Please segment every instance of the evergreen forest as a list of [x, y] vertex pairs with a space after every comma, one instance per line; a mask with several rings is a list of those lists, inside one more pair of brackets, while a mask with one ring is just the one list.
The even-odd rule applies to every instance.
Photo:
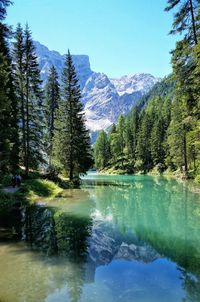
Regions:
[[31, 32], [27, 24], [23, 29], [20, 23], [14, 31], [5, 21], [7, 7], [12, 4], [10, 0], [1, 0], [0, 13], [0, 171], [1, 175], [13, 173], [23, 167], [24, 176], [28, 176], [30, 171], [38, 170], [44, 170], [53, 175], [61, 173], [69, 178], [72, 182], [77, 180], [80, 175], [92, 167], [105, 172], [116, 173], [147, 173], [151, 171], [158, 173], [168, 172], [178, 174], [185, 178], [195, 178], [198, 183], [200, 179], [200, 41], [200, 4], [198, 0], [193, 1], [189, 0], [180, 1], [172, 0], [167, 1], [166, 11], [175, 10], [174, 18], [170, 34], [175, 35], [179, 34], [181, 38], [176, 44], [175, 48], [171, 53], [171, 61], [173, 72], [154, 86], [150, 91], [139, 100], [128, 115], [121, 114], [116, 124], [112, 125], [109, 129], [100, 131], [93, 149], [91, 145], [89, 132], [86, 128], [79, 83], [72, 57], [69, 51], [66, 57], [61, 79], [59, 79], [55, 66], [51, 67], [47, 84], [44, 86], [40, 78], [40, 71]]
[[7, 7], [12, 3], [8, 0], [0, 0], [0, 43], [0, 174], [5, 175], [11, 173], [15, 173], [19, 168], [24, 167], [23, 172], [25, 177], [28, 177], [30, 171], [40, 170], [44, 170], [54, 176], [60, 173], [68, 177], [72, 183], [77, 181], [81, 173], [85, 173], [91, 166], [93, 162], [90, 141], [89, 132], [85, 126], [85, 120], [81, 100], [81, 95], [78, 78], [76, 72], [70, 52], [66, 55], [65, 65], [63, 69], [61, 85], [54, 65], [51, 67], [47, 84], [44, 88], [40, 76], [40, 71], [31, 32], [27, 24], [24, 29], [19, 23], [14, 32], [5, 22], [6, 12]]
[[[200, 76], [200, 0], [167, 0], [163, 1], [147, 0], [104, 1], [4, 0], [0, 0], [0, 270], [0, 302], [131, 302], [200, 302]], [[144, 67], [148, 73], [135, 73]], [[169, 35], [166, 40], [161, 38], [170, 29]], [[91, 69], [89, 57], [92, 53], [93, 60]], [[48, 48], [56, 46], [59, 52]], [[96, 72], [105, 68], [106, 73]], [[115, 77], [118, 72], [125, 76]], [[45, 45], [40, 43], [43, 38]]]
[[155, 85], [149, 93], [140, 99], [127, 116], [121, 115], [116, 123], [109, 129], [108, 133], [103, 130], [99, 133], [94, 150], [96, 167], [101, 170], [112, 173], [136, 173], [140, 172], [145, 173], [152, 171], [155, 173], [173, 173], [184, 178], [195, 178], [198, 183], [200, 180], [200, 40], [200, 5], [199, 1], [190, 1], [168, 0], [166, 11], [176, 10], [170, 34], [180, 34], [181, 40], [176, 43], [176, 47], [171, 53], [171, 62], [174, 72]]

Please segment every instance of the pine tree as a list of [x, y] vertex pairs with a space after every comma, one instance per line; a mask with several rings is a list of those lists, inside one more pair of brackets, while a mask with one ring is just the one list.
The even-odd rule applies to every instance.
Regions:
[[106, 133], [104, 130], [101, 130], [98, 136], [97, 140], [95, 144], [94, 152], [95, 160], [95, 165], [97, 169], [104, 169], [108, 164], [110, 157], [110, 148], [107, 134]]
[[175, 16], [173, 26], [172, 33], [185, 33], [184, 37], [181, 41], [177, 42], [175, 50], [172, 53], [173, 77], [176, 84], [172, 109], [172, 115], [170, 125], [168, 132], [168, 143], [170, 155], [168, 155], [167, 161], [173, 162], [175, 168], [179, 167], [187, 175], [188, 168], [191, 164], [193, 160], [193, 166], [196, 170], [196, 158], [198, 158], [199, 148], [196, 142], [199, 136], [198, 125], [199, 116], [198, 112], [199, 104], [199, 82], [197, 74], [198, 74], [198, 50], [200, 29], [199, 25], [200, 19], [200, 4], [198, 0], [189, 0], [182, 2], [181, 1], [169, 0], [169, 5], [165, 10], [169, 10], [179, 5], [179, 9]]
[[151, 133], [151, 143], [150, 141], [151, 147], [151, 155], [153, 162], [154, 166], [158, 165], [159, 164], [164, 164], [165, 159], [165, 155], [163, 143], [164, 137], [163, 121], [162, 119], [158, 117], [153, 126]]
[[47, 138], [47, 153], [49, 160], [49, 166], [51, 166], [52, 151], [53, 143], [53, 139], [55, 127], [56, 111], [56, 109], [58, 109], [60, 97], [60, 88], [58, 80], [58, 75], [56, 70], [54, 66], [52, 66], [49, 73], [48, 82], [47, 81], [45, 92], [46, 90], [46, 102], [45, 106], [46, 116]]
[[152, 161], [150, 149], [150, 141], [152, 125], [152, 116], [146, 111], [148, 110], [144, 110], [141, 115], [139, 125], [140, 125], [139, 128], [137, 146], [137, 160], [140, 160], [142, 164], [142, 168], [144, 171], [148, 171], [151, 167], [152, 169]]
[[184, 98], [184, 97], [179, 96], [179, 98], [175, 99], [173, 103], [172, 112], [172, 118], [168, 131], [168, 144], [170, 152], [172, 162], [174, 163], [175, 167], [177, 167], [182, 171], [183, 169], [183, 172], [187, 172], [188, 168], [187, 151], [187, 129], [188, 131], [187, 114], [186, 104]]
[[71, 54], [69, 51], [65, 61], [65, 66], [63, 70], [62, 83], [63, 81], [62, 90], [62, 97], [58, 111], [55, 127], [54, 144], [53, 142], [54, 163], [58, 165], [64, 172], [68, 174], [70, 181], [74, 181], [78, 177], [80, 173], [85, 173], [90, 167], [92, 163], [91, 149], [90, 144], [89, 133], [85, 126], [85, 120], [83, 112], [82, 114], [83, 108], [81, 102], [81, 95], [77, 77]]
[[192, 54], [192, 58], [194, 62], [194, 69], [193, 69], [191, 77], [192, 77], [192, 85], [193, 83], [192, 90], [193, 98], [195, 101], [196, 106], [195, 107], [193, 111], [195, 116], [198, 116], [200, 111], [200, 73], [200, 41], [194, 48]]
[[123, 170], [125, 158], [125, 154], [126, 138], [126, 126], [125, 117], [121, 114], [118, 120], [117, 126], [116, 128], [118, 135], [119, 142], [118, 142], [120, 149], [119, 156], [119, 160], [121, 163], [121, 167]]
[[20, 143], [20, 161], [23, 166], [27, 165], [26, 164], [26, 159], [27, 155], [26, 154], [26, 137], [25, 116], [25, 93], [24, 89], [25, 85], [25, 64], [24, 59], [25, 51], [24, 38], [24, 34], [23, 29], [20, 24], [18, 24], [15, 33], [15, 39], [13, 45], [13, 51], [12, 55], [13, 59], [14, 77], [15, 83], [15, 89], [17, 98], [18, 106], [18, 119], [20, 127], [19, 135]]
[[138, 109], [139, 108], [135, 107], [127, 118], [127, 126], [126, 141], [128, 156], [131, 165], [134, 165], [134, 162], [136, 158], [136, 153], [137, 139], [137, 135], [139, 126], [138, 124], [139, 120]]
[[4, 20], [6, 16], [6, 10], [9, 5], [13, 3], [12, 2], [11, 0], [0, 0], [0, 21]]
[[181, 33], [187, 31], [186, 38], [193, 41], [196, 45], [198, 41], [198, 33], [197, 35], [198, 29], [198, 23], [197, 18], [198, 14], [199, 0], [183, 0], [185, 1], [177, 0], [168, 0], [168, 6], [164, 10], [169, 11], [176, 7], [178, 7], [178, 11], [174, 16], [173, 29], [169, 32], [172, 34]]
[[0, 170], [6, 173], [9, 169], [13, 170], [17, 169], [18, 165], [18, 136], [17, 117], [17, 113], [16, 100], [14, 91], [13, 82], [11, 62], [8, 45], [8, 40], [10, 36], [10, 30], [7, 25], [3, 23], [4, 18], [5, 20], [7, 6], [11, 3], [11, 1], [1, 0], [0, 3]]
[[[8, 88], [7, 83], [9, 79], [9, 74], [8, 72], [9, 68], [4, 55], [0, 52], [0, 169], [1, 173], [7, 171], [9, 162], [10, 142], [10, 141], [8, 133], [10, 131], [9, 112], [10, 114], [11, 105], [10, 101], [8, 98]], [[6, 131], [7, 128], [8, 131]]]
[[21, 162], [25, 167], [26, 175], [28, 175], [30, 168], [37, 168], [39, 164], [43, 162], [43, 133], [44, 117], [42, 99], [42, 95], [40, 73], [34, 46], [28, 26], [27, 24], [24, 33], [20, 25], [18, 25], [16, 33], [13, 54], [16, 88], [18, 100], [20, 132], [21, 146]]
[[113, 124], [108, 134], [108, 139], [110, 150], [110, 162], [113, 166], [117, 161], [117, 158], [118, 154], [120, 151], [120, 147], [118, 143], [119, 140], [118, 137], [116, 126], [117, 125]]

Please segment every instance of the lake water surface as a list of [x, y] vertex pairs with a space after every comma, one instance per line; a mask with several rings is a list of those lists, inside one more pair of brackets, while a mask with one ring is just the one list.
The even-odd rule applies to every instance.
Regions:
[[66, 197], [53, 200], [50, 206], [41, 205], [24, 208], [7, 213], [7, 218], [0, 221], [0, 228], [11, 229], [15, 236], [0, 235], [0, 302], [74, 302], [78, 301], [91, 302], [200, 302], [200, 201], [199, 194], [191, 193], [184, 184], [180, 184], [174, 180], [167, 180], [161, 177], [139, 176], [105, 176], [90, 174], [83, 179], [82, 189], [66, 190]]

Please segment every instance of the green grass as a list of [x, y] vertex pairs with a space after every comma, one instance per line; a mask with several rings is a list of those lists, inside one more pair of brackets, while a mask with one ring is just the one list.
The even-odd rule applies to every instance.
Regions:
[[[13, 194], [0, 191], [0, 205], [3, 204], [11, 205], [19, 201], [30, 203], [39, 201], [43, 201], [47, 202], [52, 200], [54, 198], [59, 197], [63, 197], [65, 194], [65, 190], [74, 186], [68, 180], [64, 178], [59, 176], [55, 180], [51, 180], [47, 179], [47, 176], [37, 171], [31, 171], [28, 176], [28, 179], [25, 175], [23, 170], [21, 170], [20, 173], [22, 177], [22, 186], [18, 191]], [[11, 175], [6, 175], [0, 178], [0, 189], [11, 186]]]
[[196, 184], [200, 184], [200, 174], [195, 177], [195, 182]]
[[25, 195], [28, 200], [32, 202], [37, 201], [42, 198], [51, 199], [53, 198], [62, 196], [63, 189], [57, 184], [49, 180], [37, 178], [38, 179], [30, 179], [23, 181], [23, 183], [22, 188], [15, 194], [17, 195], [21, 195], [19, 194]]
[[[62, 182], [58, 184], [52, 181], [45, 179], [40, 175], [36, 175], [37, 178], [30, 177], [29, 179], [23, 179], [21, 188], [17, 192], [13, 193], [7, 193], [0, 190], [0, 215], [3, 215], [12, 209], [14, 205], [18, 203], [23, 204], [30, 204], [36, 202], [43, 201], [47, 203], [51, 202], [53, 198], [60, 197], [64, 197], [66, 193], [65, 189], [70, 186], [66, 180], [62, 180]], [[5, 187], [4, 183], [1, 187]]]

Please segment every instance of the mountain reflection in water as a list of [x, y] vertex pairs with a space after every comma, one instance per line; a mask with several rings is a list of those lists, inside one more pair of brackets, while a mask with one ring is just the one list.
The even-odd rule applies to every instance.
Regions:
[[[4, 236], [0, 237], [0, 269], [3, 273], [0, 277], [0, 302], [20, 302], [86, 301], [110, 301], [167, 302], [200, 301], [200, 209], [199, 196], [188, 191], [187, 187], [172, 180], [142, 176], [94, 176], [85, 177], [81, 190], [71, 190], [66, 199], [55, 199], [50, 206], [38, 205], [22, 208], [7, 213], [6, 221], [1, 220], [0, 229], [4, 229]], [[9, 234], [9, 238], [5, 238], [5, 229], [11, 229], [14, 235]]]

